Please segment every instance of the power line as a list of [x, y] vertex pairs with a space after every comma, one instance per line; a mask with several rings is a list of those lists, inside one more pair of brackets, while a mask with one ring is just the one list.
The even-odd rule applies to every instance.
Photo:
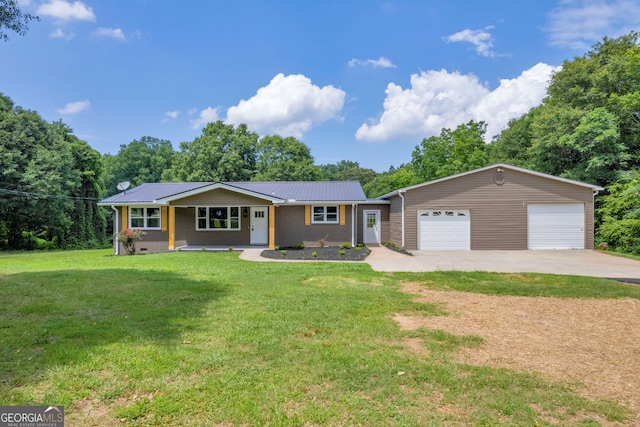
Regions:
[[4, 189], [0, 188], [0, 193], [10, 194], [14, 195], [30, 197], [47, 198], [51, 198], [66, 199], [82, 201], [98, 201], [101, 200], [97, 198], [85, 197], [70, 196], [62, 195], [54, 195], [38, 193], [29, 192], [25, 192], [16, 190]]

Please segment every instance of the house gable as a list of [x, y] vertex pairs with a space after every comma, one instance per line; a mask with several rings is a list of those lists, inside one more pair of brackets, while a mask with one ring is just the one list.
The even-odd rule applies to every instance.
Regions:
[[170, 206], [200, 206], [223, 205], [252, 206], [258, 206], [271, 204], [272, 200], [266, 200], [262, 197], [256, 197], [252, 193], [234, 191], [220, 187], [201, 192], [177, 199], [169, 201]]

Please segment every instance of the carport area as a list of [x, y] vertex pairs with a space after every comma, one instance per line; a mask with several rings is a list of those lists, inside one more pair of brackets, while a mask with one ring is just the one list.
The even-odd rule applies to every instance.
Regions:
[[514, 251], [484, 250], [412, 251], [413, 256], [404, 255], [382, 246], [371, 248], [372, 252], [366, 260], [375, 271], [388, 272], [420, 272], [443, 271], [474, 271], [516, 273], [527, 272], [600, 277], [640, 281], [640, 262], [591, 250], [528, 250]]

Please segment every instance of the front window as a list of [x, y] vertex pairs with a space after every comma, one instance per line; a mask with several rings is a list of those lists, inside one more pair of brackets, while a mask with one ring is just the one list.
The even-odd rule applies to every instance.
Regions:
[[236, 206], [223, 206], [219, 207], [196, 207], [196, 230], [240, 230], [240, 215], [239, 217], [240, 208]]
[[129, 228], [152, 229], [161, 229], [161, 209], [158, 207], [131, 207], [129, 215]]
[[313, 223], [339, 223], [338, 206], [313, 206]]

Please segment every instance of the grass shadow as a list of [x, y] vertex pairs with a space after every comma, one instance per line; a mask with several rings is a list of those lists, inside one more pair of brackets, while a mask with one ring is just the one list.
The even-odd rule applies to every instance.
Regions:
[[[171, 346], [181, 342], [184, 333], [197, 326], [197, 319], [209, 302], [223, 297], [227, 292], [227, 287], [209, 280], [192, 280], [173, 272], [150, 270], [143, 271], [130, 269], [103, 269], [99, 270], [68, 270], [0, 275], [0, 383], [5, 390], [39, 381], [45, 372], [61, 367], [82, 363], [95, 354], [105, 354], [104, 348], [114, 344], [136, 343], [144, 345]], [[0, 392], [0, 402], [9, 397]]]

